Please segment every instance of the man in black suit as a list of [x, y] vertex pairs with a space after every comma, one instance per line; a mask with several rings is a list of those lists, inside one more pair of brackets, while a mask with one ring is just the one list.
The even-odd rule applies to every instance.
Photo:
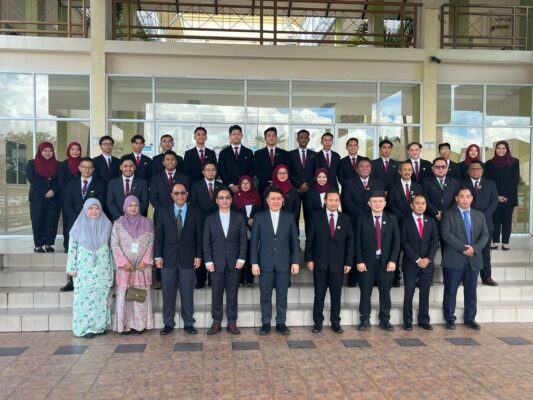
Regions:
[[328, 182], [331, 187], [338, 189], [338, 184], [337, 179], [340, 161], [340, 155], [336, 152], [332, 150], [333, 142], [333, 135], [329, 132], [327, 132], [322, 135], [321, 139], [322, 149], [317, 152], [316, 161], [316, 168], [326, 168], [328, 171]]
[[109, 182], [106, 201], [106, 204], [111, 216], [113, 222], [120, 218], [123, 214], [123, 207], [125, 198], [129, 195], [134, 195], [140, 200], [140, 211], [141, 215], [146, 216], [148, 211], [149, 199], [148, 185], [146, 181], [134, 175], [136, 167], [134, 161], [129, 158], [122, 158], [120, 168], [122, 175], [113, 179]]
[[[112, 151], [114, 143], [114, 139], [110, 136], [106, 135], [99, 138], [99, 146], [102, 152], [100, 156], [93, 158], [93, 161], [95, 169], [93, 175], [97, 179], [104, 185], [104, 200], [107, 195], [107, 189], [109, 181], [119, 176], [120, 174], [120, 160], [112, 155]], [[111, 220], [111, 216], [104, 201], [102, 205], [105, 213]]]
[[287, 296], [290, 277], [289, 273], [298, 274], [300, 260], [298, 235], [294, 218], [291, 214], [281, 210], [283, 203], [283, 192], [278, 187], [270, 186], [265, 194], [268, 210], [256, 213], [252, 227], [250, 250], [250, 261], [253, 275], [259, 276], [261, 313], [262, 326], [260, 330], [261, 335], [268, 335], [271, 329], [272, 307], [272, 290], [276, 289], [276, 330], [282, 334], [289, 335], [291, 330], [286, 326]]
[[253, 177], [253, 151], [241, 144], [243, 136], [242, 129], [239, 125], [234, 125], [229, 128], [229, 135], [230, 145], [219, 152], [218, 165], [217, 167], [219, 175], [224, 185], [229, 188], [233, 193], [237, 193], [239, 190], [239, 178], [242, 176], [248, 176]]
[[360, 217], [357, 221], [354, 234], [355, 240], [355, 263], [359, 273], [360, 297], [359, 311], [360, 315], [360, 323], [356, 329], [363, 331], [370, 329], [371, 298], [374, 282], [378, 284], [380, 309], [378, 317], [380, 321], [379, 326], [386, 331], [393, 331], [394, 329], [390, 322], [391, 297], [390, 292], [394, 278], [394, 273], [400, 250], [400, 235], [397, 218], [384, 210], [386, 203], [384, 191], [375, 191], [370, 194], [369, 205], [371, 212]]
[[439, 155], [446, 161], [447, 165], [447, 175], [448, 177], [457, 179], [460, 182], [462, 178], [461, 175], [461, 171], [458, 163], [456, 163], [450, 160], [451, 147], [449, 143], [445, 142], [438, 145]]
[[307, 233], [310, 218], [313, 215], [307, 206], [307, 197], [314, 177], [316, 166], [316, 152], [307, 148], [310, 139], [310, 135], [308, 131], [302, 128], [297, 134], [297, 139], [299, 147], [289, 152], [290, 162], [289, 169], [291, 182], [297, 189], [300, 196], [300, 202], [303, 203], [303, 208], [305, 225], [305, 229]]
[[204, 223], [203, 234], [203, 252], [206, 268], [211, 273], [212, 303], [211, 309], [213, 322], [206, 334], [213, 335], [221, 331], [221, 326], [223, 315], [223, 295], [226, 290], [226, 303], [227, 331], [235, 335], [239, 335], [240, 331], [237, 326], [238, 290], [241, 272], [246, 259], [247, 245], [247, 236], [246, 225], [241, 213], [231, 210], [232, 197], [229, 188], [222, 187], [215, 193], [218, 211], [207, 216]]
[[196, 146], [186, 151], [184, 157], [183, 171], [189, 178], [191, 185], [203, 179], [203, 166], [207, 163], [217, 163], [215, 152], [205, 146], [207, 139], [207, 132], [205, 128], [201, 127], [197, 127], [194, 132], [194, 139], [196, 143]]
[[309, 231], [306, 236], [305, 259], [307, 268], [313, 272], [314, 294], [313, 316], [314, 324], [312, 332], [316, 333], [321, 332], [324, 318], [323, 311], [326, 292], [329, 286], [331, 303], [330, 320], [332, 330], [337, 333], [342, 333], [342, 328], [340, 324], [341, 299], [343, 279], [344, 274], [349, 273], [353, 266], [354, 252], [354, 236], [351, 222], [348, 216], [337, 211], [341, 202], [339, 192], [331, 190], [325, 194], [325, 210], [316, 212], [310, 221]]
[[412, 142], [407, 145], [407, 150], [409, 157], [408, 161], [412, 164], [413, 170], [413, 178], [414, 182], [421, 184], [424, 178], [429, 178], [432, 174], [431, 167], [431, 163], [427, 160], [421, 158], [422, 145], [417, 142]]
[[443, 254], [441, 263], [443, 272], [444, 283], [443, 312], [447, 328], [451, 330], [456, 329], [455, 312], [457, 291], [462, 282], [464, 288], [464, 324], [475, 330], [480, 330], [480, 325], [474, 320], [477, 313], [477, 288], [478, 272], [483, 268], [482, 249], [490, 242], [486, 219], [483, 213], [471, 208], [473, 197], [470, 187], [462, 186], [456, 194], [456, 205], [444, 212], [441, 222], [441, 236], [444, 243]]
[[412, 331], [413, 314], [412, 303], [416, 287], [419, 287], [419, 307], [417, 320], [420, 327], [426, 330], [432, 330], [429, 313], [429, 296], [431, 283], [434, 272], [434, 258], [439, 245], [438, 227], [435, 220], [424, 215], [426, 208], [426, 201], [424, 195], [416, 195], [411, 202], [412, 214], [404, 219], [401, 224], [401, 245], [404, 254], [402, 263], [404, 279], [403, 326], [406, 331]]
[[448, 166], [445, 159], [443, 157], [439, 157], [433, 160], [432, 169], [434, 177], [424, 179], [423, 184], [424, 193], [426, 198], [427, 206], [427, 214], [438, 221], [440, 221], [443, 212], [453, 205], [455, 202], [455, 192], [459, 189], [460, 185], [459, 181], [447, 175], [448, 170]]
[[372, 160], [372, 176], [382, 182], [384, 186], [384, 189], [387, 193], [390, 189], [390, 186], [395, 182], [399, 180], [399, 176], [398, 172], [400, 163], [396, 160], [389, 158], [394, 144], [389, 139], [384, 139], [379, 142], [380, 157], [376, 159]]
[[136, 135], [132, 136], [131, 140], [133, 151], [134, 152], [124, 155], [121, 160], [128, 159], [132, 160], [135, 165], [135, 177], [143, 179], [148, 186], [150, 184], [152, 173], [152, 162], [151, 158], [141, 153], [145, 144], [145, 138], [141, 135]]
[[[173, 150], [174, 144], [174, 140], [172, 136], [168, 134], [163, 134], [160, 139], [160, 145], [162, 152], [152, 158], [152, 177], [156, 175], [165, 171], [164, 160], [166, 152]], [[183, 169], [183, 158], [176, 154], [177, 163], [175, 167], [176, 171], [181, 172]]]
[[349, 138], [346, 144], [346, 148], [348, 152], [348, 155], [342, 158], [339, 164], [338, 179], [341, 185], [344, 186], [344, 183], [357, 176], [357, 164], [359, 160], [363, 158], [368, 159], [367, 157], [358, 156], [359, 143], [357, 138]]
[[181, 315], [184, 322], [184, 330], [190, 334], [198, 333], [194, 326], [194, 302], [193, 298], [194, 288], [194, 269], [199, 268], [202, 260], [202, 217], [199, 211], [187, 204], [188, 191], [182, 183], [176, 183], [172, 190], [173, 206], [162, 208], [155, 229], [154, 258], [157, 269], [161, 269], [163, 296], [163, 318], [164, 328], [160, 331], [160, 335], [167, 335], [174, 329], [175, 323], [174, 319], [175, 315], [177, 289], [179, 281], [181, 308]]
[[287, 151], [277, 147], [277, 129], [274, 127], [269, 127], [264, 132], [265, 147], [255, 152], [253, 160], [253, 172], [258, 181], [258, 193], [262, 196], [266, 187], [271, 183], [273, 170], [277, 165], [281, 164], [290, 165], [290, 158]]
[[[494, 181], [487, 179], [483, 177], [483, 164], [475, 159], [468, 166], [468, 171], [469, 179], [464, 182], [464, 185], [470, 188], [474, 197], [472, 204], [472, 208], [481, 212], [485, 215], [487, 224], [488, 231], [491, 236], [494, 229], [492, 216], [498, 205], [498, 194], [496, 185]], [[483, 284], [491, 286], [498, 286], [491, 276], [491, 268], [490, 239], [482, 251], [483, 267], [480, 271], [481, 278]]]

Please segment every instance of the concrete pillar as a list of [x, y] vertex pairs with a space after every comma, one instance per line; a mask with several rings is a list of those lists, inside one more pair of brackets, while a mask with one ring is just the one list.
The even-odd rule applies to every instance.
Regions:
[[[527, 50], [533, 50], [533, 9], [528, 9], [527, 14], [527, 26], [525, 23], [524, 19], [520, 19], [517, 23], [520, 34], [527, 37]], [[519, 5], [526, 6], [533, 6], [533, 0], [521, 0]]]
[[424, 24], [423, 28], [424, 34], [424, 54], [425, 54], [423, 66], [423, 106], [421, 139], [425, 145], [424, 158], [429, 159], [433, 159], [437, 152], [436, 148], [437, 132], [436, 126], [437, 116], [437, 83], [438, 77], [437, 64], [429, 61], [431, 56], [435, 55], [439, 45], [438, 39], [439, 25], [438, 15], [440, 10], [434, 9], [424, 9]]

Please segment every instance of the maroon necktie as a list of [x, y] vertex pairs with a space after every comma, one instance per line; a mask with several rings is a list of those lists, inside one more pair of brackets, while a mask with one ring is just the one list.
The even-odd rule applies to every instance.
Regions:
[[172, 187], [173, 182], [172, 175], [171, 173], [168, 173], [168, 181], [170, 186]]
[[306, 154], [304, 149], [300, 150], [302, 151], [302, 167], [305, 168], [306, 164]]
[[330, 233], [332, 240], [334, 237], [335, 231], [334, 214], [332, 213], [330, 213], [329, 225], [330, 229]]
[[84, 199], [87, 192], [87, 188], [88, 182], [87, 180], [83, 180], [83, 183], [82, 194], [83, 197]]
[[275, 160], [274, 148], [273, 150], [271, 147], [270, 152], [270, 157], [271, 165], [274, 166]]
[[387, 160], [385, 160], [384, 163], [385, 172], [388, 173], [389, 163], [389, 161]]
[[330, 159], [329, 152], [327, 152], [326, 155], [326, 163], [329, 170], [330, 164]]
[[127, 178], [125, 180], [125, 197], [127, 197], [130, 193], [130, 180], [131, 179]]
[[238, 149], [239, 151], [239, 147], [237, 145], [235, 148], [234, 146], [234, 151], [235, 159], [238, 160], [239, 154]]
[[204, 164], [205, 158], [204, 154], [204, 150], [203, 149], [199, 149], [200, 155], [200, 159], [202, 167]]
[[419, 216], [417, 220], [418, 222], [418, 227], [420, 239], [422, 239], [423, 235], [423, 229], [424, 231], [422, 220], [421, 216], [420, 218]]
[[208, 189], [209, 195], [211, 200], [213, 200], [213, 185], [212, 183], [208, 183]]
[[380, 216], [375, 216], [375, 225], [376, 245], [376, 251], [382, 250], [381, 249], [381, 244], [382, 246], [381, 239], [381, 228], [379, 220]]
[[138, 155], [136, 157], [136, 161], [137, 167], [140, 163], [141, 157]]
[[418, 181], [419, 178], [419, 166], [418, 161], [414, 161], [415, 165], [415, 174]]
[[410, 193], [409, 186], [406, 182], [405, 187], [405, 192], [406, 200], [409, 204], [410, 202], [411, 197]]
[[355, 173], [356, 169], [356, 158], [354, 157], [351, 158], [352, 162], [352, 169]]
[[363, 186], [365, 190], [368, 189], [368, 181], [362, 181], [363, 185]]

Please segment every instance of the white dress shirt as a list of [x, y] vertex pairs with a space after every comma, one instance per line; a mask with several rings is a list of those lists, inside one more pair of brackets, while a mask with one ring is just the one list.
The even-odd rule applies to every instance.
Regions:
[[274, 231], [274, 233], [277, 233], [278, 223], [279, 223], [280, 211], [274, 211], [270, 210], [270, 214], [273, 227]]

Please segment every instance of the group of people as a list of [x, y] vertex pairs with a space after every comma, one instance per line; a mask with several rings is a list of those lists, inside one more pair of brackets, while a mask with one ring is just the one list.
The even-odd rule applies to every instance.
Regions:
[[[439, 144], [439, 157], [430, 162], [421, 158], [422, 145], [416, 142], [407, 145], [408, 160], [401, 162], [390, 158], [394, 143], [384, 138], [379, 144], [380, 157], [374, 160], [358, 155], [358, 139], [350, 138], [346, 144], [348, 155], [342, 159], [333, 149], [333, 134], [326, 133], [321, 136], [322, 149], [316, 152], [308, 148], [309, 132], [303, 129], [297, 132], [298, 148], [288, 152], [277, 146], [277, 128], [271, 127], [264, 132], [265, 147], [254, 152], [242, 145], [243, 132], [239, 125], [229, 127], [229, 145], [218, 155], [206, 146], [207, 129], [200, 127], [193, 132], [196, 146], [186, 151], [183, 158], [172, 151], [174, 143], [170, 134], [160, 137], [161, 154], [152, 159], [142, 154], [144, 139], [140, 134], [131, 137], [132, 152], [119, 159], [112, 156], [113, 140], [109, 135], [100, 138], [101, 155], [93, 159], [81, 156], [81, 144], [74, 142], [67, 147], [67, 160], [60, 163], [55, 159], [52, 143], [41, 142], [34, 160], [28, 161], [27, 174], [30, 185], [30, 210], [36, 252], [52, 252], [61, 210], [63, 214], [64, 247], [68, 253], [67, 272], [71, 279], [62, 290], [74, 290], [73, 325], [74, 335], [90, 337], [105, 333], [108, 326], [127, 335], [154, 328], [150, 288], [163, 289], [163, 329], [159, 332], [165, 336], [173, 330], [178, 286], [185, 331], [195, 335], [193, 289], [211, 285], [213, 322], [207, 334], [215, 334], [222, 329], [224, 292], [226, 296], [227, 331], [237, 335], [238, 285], [254, 285], [254, 276], [259, 279], [262, 322], [261, 335], [271, 332], [272, 292], [276, 290], [276, 331], [290, 335], [286, 322], [287, 294], [291, 276], [298, 273], [300, 266], [299, 221], [302, 208], [305, 225], [305, 266], [314, 273], [313, 333], [322, 331], [325, 294], [329, 287], [331, 299], [330, 327], [336, 332], [343, 332], [340, 323], [341, 295], [345, 273], [348, 286], [360, 285], [360, 331], [370, 328], [370, 300], [373, 287], [378, 285], [380, 305], [379, 319], [382, 329], [393, 330], [390, 320], [390, 287], [400, 286], [400, 258], [405, 286], [403, 320], [405, 330], [413, 329], [412, 301], [416, 286], [420, 289], [418, 324], [424, 329], [432, 329], [429, 319], [429, 295], [436, 251], [441, 247], [444, 284], [443, 309], [448, 328], [454, 329], [456, 293], [461, 282], [465, 288], [465, 323], [475, 329], [477, 276], [480, 270], [483, 284], [497, 286], [490, 273], [490, 250], [499, 246], [508, 251], [513, 209], [518, 202], [519, 163], [504, 140], [496, 144], [494, 157], [483, 164], [480, 149], [475, 143], [467, 148], [464, 161], [458, 164], [450, 160], [450, 144]], [[144, 301], [130, 300], [131, 288], [143, 289]], [[110, 305], [114, 296], [115, 312], [111, 322]], [[147, 218], [150, 203], [153, 208], [153, 222]]]

